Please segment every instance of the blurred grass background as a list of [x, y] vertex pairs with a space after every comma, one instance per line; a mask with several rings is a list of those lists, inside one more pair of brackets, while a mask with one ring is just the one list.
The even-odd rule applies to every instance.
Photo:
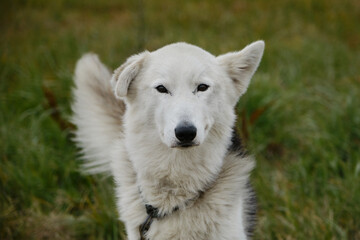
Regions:
[[239, 50], [252, 41], [263, 38], [266, 43], [265, 55], [247, 93], [238, 104], [237, 110], [239, 117], [237, 125], [247, 146], [257, 159], [257, 167], [252, 177], [259, 199], [258, 224], [255, 239], [360, 239], [360, 0], [291, 0], [203, 1], [187, 0], [183, 1], [139, 0], [135, 1], [65, 0], [9, 0], [0, 2], [0, 235], [0, 239], [124, 239], [125, 233], [116, 213], [111, 180], [98, 176], [84, 176], [78, 171], [77, 150], [69, 139], [71, 126], [61, 121], [70, 117], [72, 75], [76, 60], [84, 53], [90, 51], [98, 53], [103, 61], [113, 69], [121, 64], [127, 57], [144, 49], [153, 50], [171, 42], [184, 41], [198, 45], [216, 55], [230, 51]]

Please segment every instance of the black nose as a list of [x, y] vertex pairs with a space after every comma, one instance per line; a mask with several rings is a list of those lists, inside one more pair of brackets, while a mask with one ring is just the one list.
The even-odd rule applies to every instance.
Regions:
[[196, 137], [196, 134], [197, 130], [195, 126], [191, 125], [180, 125], [175, 128], [175, 135], [176, 137], [182, 144], [189, 143]]

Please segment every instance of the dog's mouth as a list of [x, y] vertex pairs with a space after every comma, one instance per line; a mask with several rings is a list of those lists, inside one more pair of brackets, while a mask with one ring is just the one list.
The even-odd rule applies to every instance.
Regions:
[[170, 147], [175, 148], [185, 149], [201, 145], [198, 143], [194, 142], [184, 143], [178, 142], [176, 143]]

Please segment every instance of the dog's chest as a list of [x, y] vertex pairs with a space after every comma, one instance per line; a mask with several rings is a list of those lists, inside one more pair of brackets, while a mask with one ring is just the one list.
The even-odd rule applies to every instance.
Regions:
[[238, 230], [242, 228], [241, 211], [241, 203], [240, 199], [230, 205], [229, 202], [214, 198], [212, 199], [200, 199], [192, 206], [174, 212], [170, 215], [159, 219], [154, 219], [146, 235], [149, 240], [166, 240], [171, 239], [175, 240], [179, 239], [198, 240], [204, 239], [208, 240], [213, 239], [246, 239], [244, 238], [238, 238], [243, 234]]

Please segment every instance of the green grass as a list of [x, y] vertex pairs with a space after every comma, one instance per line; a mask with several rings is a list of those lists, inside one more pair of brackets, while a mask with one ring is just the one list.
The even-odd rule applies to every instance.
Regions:
[[[76, 60], [84, 53], [90, 51], [98, 53], [104, 62], [113, 68], [121, 64], [127, 57], [144, 49], [153, 50], [170, 42], [185, 41], [198, 45], [216, 54], [240, 49], [252, 41], [263, 38], [266, 43], [265, 55], [246, 95], [242, 98], [237, 107], [239, 118], [237, 125], [250, 151], [257, 157], [257, 167], [252, 177], [259, 199], [258, 224], [255, 239], [360, 239], [360, 5], [357, 0], [338, 1], [333, 0], [225, 1], [160, 1], [114, 1], [56, 0], [52, 1], [34, 0], [0, 2], [0, 239], [124, 239], [123, 225], [117, 220], [111, 180], [98, 176], [86, 176], [80, 173], [77, 150], [70, 140], [70, 128], [59, 127], [59, 119], [53, 117], [56, 110], [66, 120], [70, 115], [72, 76]], [[56, 98], [57, 109], [46, 101], [45, 91]]]

